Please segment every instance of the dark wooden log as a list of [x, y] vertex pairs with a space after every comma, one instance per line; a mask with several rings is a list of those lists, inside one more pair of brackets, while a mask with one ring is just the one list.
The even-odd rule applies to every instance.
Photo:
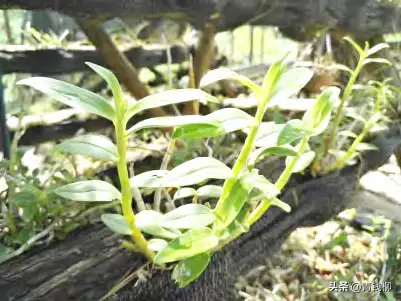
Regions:
[[369, 0], [338, 0], [334, 1], [312, 0], [255, 0], [251, 1], [235, 0], [217, 0], [213, 1], [207, 0], [190, 1], [168, 0], [158, 0], [154, 1], [142, 0], [84, 0], [80, 1], [58, 0], [0, 0], [0, 9], [12, 9], [19, 8], [31, 10], [56, 10], [70, 15], [91, 17], [102, 16], [126, 16], [132, 18], [152, 17], [157, 18], [162, 16], [180, 19], [186, 19], [198, 29], [202, 28], [207, 21], [213, 19], [216, 23], [218, 30], [229, 30], [248, 22], [254, 25], [267, 25], [279, 27], [286, 35], [299, 40], [311, 38], [310, 31], [313, 26], [318, 24], [320, 28], [325, 27], [332, 28], [337, 27], [364, 40], [386, 33], [394, 32], [396, 28], [400, 28], [400, 9], [396, 4], [385, 1]]
[[[0, 48], [0, 69], [4, 74], [13, 73], [24, 73], [39, 74], [45, 76], [51, 76], [68, 73], [85, 71], [90, 70], [85, 64], [85, 62], [91, 62], [105, 66], [105, 63], [94, 47], [83, 47], [79, 49], [62, 49], [58, 48], [50, 49], [37, 49], [18, 46], [19, 47], [11, 47]], [[133, 47], [123, 52], [126, 56], [137, 68], [152, 67], [162, 64], [167, 63], [166, 47]], [[181, 46], [175, 45], [171, 47], [172, 63], [181, 63], [187, 59], [187, 50]]]
[[[307, 176], [299, 176], [292, 179], [288, 187], [280, 198], [292, 206], [292, 212], [288, 214], [277, 208], [272, 208], [245, 234], [214, 255], [211, 263], [201, 278], [185, 288], [180, 289], [171, 281], [169, 272], [152, 269], [152, 276], [145, 281], [141, 281], [135, 286], [129, 285], [108, 299], [116, 301], [207, 301], [235, 300], [235, 282], [238, 276], [243, 274], [257, 265], [261, 264], [278, 249], [281, 244], [295, 228], [305, 226], [314, 226], [322, 223], [345, 208], [357, 185], [360, 175], [385, 163], [399, 144], [401, 133], [397, 127], [374, 139], [372, 143], [379, 147], [381, 151], [370, 151], [365, 153], [359, 165], [348, 167], [340, 171], [318, 178]], [[40, 247], [0, 266], [0, 295], [4, 301], [68, 301], [97, 301], [108, 292], [122, 275], [130, 269], [134, 272], [146, 263], [145, 259], [137, 254], [130, 253], [121, 248], [116, 237], [101, 225], [97, 224], [70, 235], [65, 241], [52, 243], [49, 247]], [[258, 167], [262, 173], [275, 179], [282, 167], [282, 161], [263, 162]]]

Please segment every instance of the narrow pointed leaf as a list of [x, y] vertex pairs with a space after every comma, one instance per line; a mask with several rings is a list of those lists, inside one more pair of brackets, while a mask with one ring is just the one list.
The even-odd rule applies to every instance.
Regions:
[[55, 190], [55, 193], [62, 197], [76, 201], [101, 202], [108, 202], [117, 199], [121, 199], [121, 193], [114, 186], [107, 182], [98, 180], [91, 180], [85, 181], [77, 182], [60, 187]]
[[288, 204], [283, 202], [280, 200], [276, 198], [274, 198], [271, 202], [271, 204], [280, 208], [284, 211], [288, 213], [291, 212], [291, 208]]
[[174, 131], [172, 135], [172, 139], [199, 139], [219, 136], [224, 134], [224, 129], [219, 125], [211, 124], [207, 123], [199, 124], [195, 124], [191, 123], [193, 124], [181, 125], [177, 126]]
[[329, 87], [323, 91], [316, 102], [313, 107], [306, 112], [303, 117], [302, 121], [305, 127], [314, 135], [318, 135], [322, 133], [327, 127], [330, 121], [331, 114], [333, 109], [334, 102], [338, 99], [340, 93], [340, 89], [333, 87]]
[[252, 170], [254, 171], [244, 173], [241, 177], [236, 180], [231, 189], [229, 193], [223, 201], [219, 202], [215, 210], [216, 222], [215, 224], [217, 229], [223, 229], [229, 225], [236, 217], [240, 213], [241, 209], [244, 205], [249, 199], [249, 195], [255, 183], [255, 179], [257, 176], [257, 170]]
[[171, 211], [164, 215], [164, 218], [160, 225], [167, 228], [186, 229], [196, 228], [200, 228], [205, 227], [213, 223], [214, 219], [214, 215], [210, 208], [200, 204], [188, 204], [179, 207]]
[[131, 235], [132, 233], [131, 229], [124, 216], [117, 214], [102, 214], [101, 219], [104, 224], [113, 231], [119, 234], [126, 235]]
[[182, 188], [178, 190], [177, 191], [174, 195], [174, 200], [186, 198], [195, 196], [197, 193], [197, 191], [195, 189], [191, 188]]
[[278, 146], [289, 144], [303, 137], [304, 135], [304, 131], [300, 129], [296, 125], [298, 124], [294, 122], [292, 123], [288, 122], [282, 129], [279, 134], [278, 136], [277, 143]]
[[248, 78], [227, 68], [217, 68], [219, 69], [212, 70], [206, 73], [201, 80], [200, 85], [200, 87], [204, 87], [211, 84], [221, 80], [235, 80], [239, 82], [245, 86], [251, 89], [254, 93], [259, 93], [261, 89], [261, 87]]
[[154, 261], [156, 264], [160, 264], [172, 262], [180, 260], [191, 257], [195, 255], [209, 251], [218, 245], [218, 237], [212, 233], [214, 232], [209, 228], [201, 228], [197, 229], [191, 229], [186, 232], [185, 233], [169, 242], [169, 244], [155, 256]]
[[168, 242], [162, 239], [150, 239], [148, 243], [149, 243], [148, 246], [149, 249], [155, 251], [160, 251], [165, 248], [168, 244]]
[[154, 170], [146, 172], [145, 172], [135, 176], [130, 179], [131, 186], [134, 187], [141, 187], [156, 188], [161, 187], [162, 183], [163, 177], [167, 175], [168, 171], [166, 170]]
[[285, 125], [286, 124], [276, 124], [273, 122], [265, 122], [263, 123], [262, 123], [257, 133], [255, 145], [258, 147], [265, 147], [276, 146], [280, 132], [282, 131]]
[[72, 139], [65, 141], [55, 147], [55, 149], [65, 153], [76, 154], [90, 157], [96, 159], [107, 161], [111, 161], [116, 162], [118, 158], [117, 149], [111, 140], [105, 136], [89, 134], [90, 135], [85, 135], [76, 137]]
[[270, 97], [271, 96], [281, 75], [287, 69], [287, 65], [284, 62], [285, 57], [282, 58], [274, 62], [269, 68], [265, 76], [262, 84], [262, 88], [263, 98], [269, 101], [268, 97], [270, 93]]
[[151, 210], [144, 210], [136, 214], [136, 218], [135, 223], [138, 228], [143, 232], [153, 235], [157, 237], [160, 237], [168, 239], [173, 239], [181, 235], [181, 232], [177, 230], [171, 231], [173, 230], [166, 229], [159, 225], [164, 220], [164, 216], [159, 212]]
[[163, 179], [162, 187], [179, 187], [188, 186], [200, 183], [208, 179], [226, 179], [232, 176], [233, 174], [232, 170], [223, 163], [213, 158], [205, 157], [198, 157], [182, 164], [176, 167], [169, 172]]
[[211, 185], [207, 185], [202, 187], [197, 190], [197, 195], [200, 197], [219, 198], [220, 198], [221, 195], [223, 191], [223, 189], [221, 186]]
[[100, 96], [94, 93], [65, 82], [64, 82], [50, 78], [42, 77], [31, 77], [20, 81], [16, 84], [29, 86], [71, 107], [76, 108], [83, 109], [89, 112], [103, 117], [113, 121], [115, 117], [115, 110], [109, 102]]
[[385, 43], [381, 43], [379, 44], [378, 44], [374, 46], [367, 51], [367, 55], [370, 56], [383, 49], [391, 47], [387, 44]]
[[258, 160], [261, 156], [271, 155], [274, 156], [296, 156], [297, 154], [296, 150], [290, 145], [284, 145], [282, 146], [273, 146], [263, 147], [256, 150], [251, 154], [250, 159], [249, 158], [250, 165], [254, 165]]
[[304, 86], [312, 79], [313, 73], [312, 69], [304, 68], [294, 68], [290, 69], [281, 75], [274, 89], [270, 102], [272, 105], [277, 104], [281, 101], [280, 100], [286, 99], [299, 93]]
[[208, 101], [218, 103], [217, 99], [211, 95], [201, 90], [197, 89], [177, 89], [173, 90], [169, 90], [147, 96], [143, 98], [131, 106], [127, 111], [127, 119], [128, 119], [142, 111], [152, 108], [158, 107], [190, 101], [197, 100], [202, 101], [200, 102], [205, 103]]
[[195, 280], [201, 275], [208, 265], [210, 261], [210, 253], [202, 253], [185, 259], [179, 262], [175, 267], [172, 273], [172, 279], [176, 281], [180, 287], [184, 287], [190, 283]]
[[127, 137], [137, 131], [149, 128], [167, 128], [186, 125], [199, 125], [197, 126], [206, 125], [210, 125], [219, 128], [219, 124], [215, 121], [209, 120], [204, 116], [192, 115], [185, 116], [174, 116], [160, 117], [150, 118], [137, 123], [127, 131]]
[[[301, 172], [302, 171], [310, 165], [315, 157], [315, 152], [313, 151], [309, 151], [300, 155], [299, 159], [298, 159], [296, 164], [292, 172], [295, 173]], [[289, 162], [289, 160], [292, 160], [292, 157], [288, 157], [286, 160], [286, 164], [290, 163]]]
[[204, 119], [205, 125], [190, 124], [179, 126], [174, 131], [173, 138], [199, 138], [214, 137], [218, 136], [242, 129], [250, 127], [256, 123], [256, 121], [253, 117], [246, 113], [241, 110], [234, 108], [224, 108], [226, 109], [221, 109], [210, 114], [202, 117], [200, 120]]
[[363, 61], [363, 65], [366, 65], [371, 63], [386, 64], [390, 66], [393, 64], [388, 60], [383, 58], [368, 58]]
[[260, 175], [256, 177], [254, 181], [253, 194], [262, 194], [264, 199], [272, 199], [277, 196], [280, 192], [274, 184], [267, 180], [264, 176]]
[[87, 65], [106, 81], [112, 91], [114, 98], [122, 98], [122, 91], [119, 83], [115, 75], [109, 70], [99, 65], [88, 62], [86, 62]]
[[349, 37], [347, 36], [348, 37], [344, 37], [344, 41], [345, 40], [353, 46], [356, 51], [357, 51], [360, 56], [362, 56], [364, 54], [364, 50], [355, 42]]
[[329, 70], [339, 70], [344, 71], [350, 74], [352, 74], [353, 70], [350, 68], [342, 64], [333, 64], [328, 67]]

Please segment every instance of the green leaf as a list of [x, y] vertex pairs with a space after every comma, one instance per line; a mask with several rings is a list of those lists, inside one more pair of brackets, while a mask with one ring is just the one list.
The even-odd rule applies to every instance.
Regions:
[[290, 145], [285, 145], [281, 146], [273, 146], [263, 147], [256, 150], [251, 153], [249, 161], [251, 166], [255, 165], [258, 160], [261, 156], [271, 155], [276, 156], [296, 156], [297, 154], [296, 150]]
[[169, 172], [163, 179], [162, 187], [179, 187], [188, 186], [200, 183], [208, 179], [221, 179], [223, 180], [233, 176], [232, 170], [223, 163], [213, 158], [207, 157], [198, 157], [182, 164], [176, 167]]
[[262, 122], [257, 134], [256, 139], [255, 145], [258, 147], [265, 147], [276, 146], [280, 132], [282, 131], [285, 125], [286, 124], [276, 124], [273, 122]]
[[222, 195], [223, 189], [221, 186], [213, 185], [207, 185], [202, 187], [197, 190], [197, 194], [199, 197], [218, 198]]
[[[310, 165], [315, 157], [315, 152], [313, 151], [308, 151], [310, 152], [306, 152], [300, 155], [294, 168], [292, 172], [295, 173], [301, 172], [302, 171]], [[288, 165], [290, 159], [291, 160], [292, 160], [291, 156], [286, 159], [286, 165]]]
[[248, 78], [227, 68], [217, 68], [219, 69], [212, 70], [206, 73], [202, 78], [199, 86], [201, 87], [201, 88], [221, 80], [235, 80], [239, 82], [245, 86], [251, 89], [254, 93], [259, 93], [261, 89], [261, 87]]
[[206, 125], [213, 128], [219, 128], [219, 124], [215, 121], [209, 120], [204, 116], [194, 115], [189, 115], [185, 116], [174, 116], [160, 117], [150, 118], [137, 123], [127, 131], [127, 137], [137, 131], [149, 128], [153, 128], [158, 127], [163, 128], [167, 128], [186, 125], [195, 125], [199, 126], [202, 125]]
[[0, 259], [3, 256], [5, 256], [14, 251], [14, 249], [5, 246], [0, 244]]
[[168, 242], [162, 239], [150, 239], [148, 243], [148, 247], [150, 250], [157, 251], [157, 252], [160, 251], [165, 248], [168, 244]]
[[269, 199], [269, 200], [276, 197], [276, 196], [280, 194], [280, 190], [278, 190], [276, 186], [265, 178], [264, 176], [260, 175], [254, 179], [254, 186], [251, 193], [252, 197], [252, 199], [256, 199], [260, 200], [265, 199]]
[[201, 204], [186, 204], [175, 209], [169, 212], [163, 216], [163, 219], [160, 223], [161, 226], [167, 228], [183, 229], [200, 228], [205, 227], [213, 223], [214, 219], [214, 215], [210, 208], [205, 206]]
[[203, 124], [190, 124], [177, 126], [174, 131], [172, 135], [172, 139], [198, 139], [211, 137], [215, 137], [224, 134], [224, 129], [219, 126], [214, 124], [205, 123]]
[[132, 187], [140, 187], [157, 188], [161, 187], [163, 178], [165, 176], [169, 173], [167, 170], [153, 170], [151, 171], [145, 172], [135, 176], [130, 179], [130, 183]]
[[24, 189], [17, 193], [13, 196], [11, 196], [11, 200], [14, 205], [22, 208], [34, 205], [34, 206], [38, 206], [40, 202], [39, 194], [34, 192], [33, 190], [28, 189]]
[[208, 101], [212, 102], [219, 103], [217, 99], [211, 95], [201, 90], [197, 89], [176, 89], [172, 90], [169, 90], [147, 96], [143, 98], [134, 104], [128, 109], [126, 114], [128, 119], [142, 111], [152, 108], [185, 102], [189, 101], [198, 100], [203, 103], [205, 103]]
[[305, 127], [309, 132], [313, 133], [313, 136], [318, 135], [325, 131], [330, 121], [331, 115], [333, 108], [334, 103], [338, 98], [340, 93], [340, 89], [333, 87], [329, 87], [324, 90], [319, 97], [313, 107], [308, 110], [304, 115], [302, 121]]
[[366, 120], [363, 116], [359, 115], [355, 112], [351, 111], [347, 111], [345, 114], [347, 117], [360, 121], [364, 123], [366, 122]]
[[217, 121], [224, 130], [224, 134], [236, 131], [241, 129], [248, 128], [256, 124], [256, 119], [243, 111], [235, 108], [225, 108], [216, 111], [206, 116], [209, 119], [213, 121]]
[[173, 135], [173, 138], [200, 138], [213, 137], [250, 127], [256, 124], [256, 120], [251, 116], [241, 110], [234, 108], [226, 108], [214, 112], [208, 115], [202, 117], [207, 125], [209, 123], [214, 126], [214, 128], [209, 125], [209, 127], [201, 125], [194, 124], [190, 124], [184, 125], [177, 127]]
[[174, 200], [181, 199], [194, 196], [197, 195], [197, 191], [195, 189], [191, 188], [182, 188], [178, 190], [177, 191], [174, 195]]
[[195, 255], [209, 251], [218, 245], [218, 237], [212, 233], [214, 232], [209, 228], [201, 228], [197, 229], [191, 229], [186, 232], [185, 233], [169, 242], [169, 244], [155, 256], [154, 261], [157, 264], [162, 264], [176, 261], [191, 257]]
[[287, 71], [281, 75], [277, 83], [274, 88], [270, 102], [272, 105], [277, 104], [284, 99], [284, 100], [299, 93], [304, 86], [311, 80], [313, 76], [313, 72], [311, 69], [298, 67], [300, 68], [294, 68]]
[[257, 175], [257, 170], [253, 170], [243, 174], [236, 180], [228, 194], [221, 203], [220, 201], [215, 209], [216, 223], [216, 229], [223, 229], [229, 225], [236, 217], [240, 213], [241, 209], [245, 203], [249, 200], [249, 195], [251, 191], [254, 186]]
[[32, 228], [23, 228], [18, 234], [17, 238], [16, 238], [19, 243], [21, 244], [25, 244], [31, 237], [35, 235], [35, 230]]
[[117, 148], [110, 139], [102, 135], [98, 135], [88, 134], [89, 135], [79, 136], [74, 138], [63, 142], [54, 148], [64, 153], [76, 154], [90, 157], [96, 159], [107, 161], [111, 161], [116, 162], [118, 159]]
[[368, 58], [363, 61], [363, 65], [366, 65], [372, 63], [386, 64], [390, 66], [393, 64], [388, 60], [383, 58]]
[[107, 182], [98, 180], [91, 180], [87, 181], [84, 181], [72, 183], [61, 187], [56, 189], [55, 192], [59, 196], [76, 201], [101, 202], [108, 202], [117, 199], [121, 200], [121, 193], [114, 186]]
[[357, 138], [357, 136], [354, 132], [347, 130], [343, 130], [345, 131], [341, 131], [337, 134], [339, 135], [352, 138]]
[[83, 109], [89, 112], [103, 117], [113, 121], [115, 117], [115, 110], [109, 102], [100, 96], [94, 93], [67, 83], [54, 79], [43, 77], [33, 77], [21, 80], [16, 84], [23, 85], [27, 85], [71, 107]]
[[113, 231], [119, 234], [126, 235], [131, 235], [132, 231], [124, 216], [117, 214], [102, 214], [101, 217], [102, 222], [109, 228]]
[[227, 179], [233, 175], [232, 170], [223, 163], [213, 158], [205, 157], [199, 157], [181, 164], [170, 171], [162, 170], [157, 170], [145, 172], [130, 179], [132, 186], [153, 188], [168, 187], [181, 187], [188, 186], [200, 183], [208, 179]]
[[136, 214], [135, 224], [141, 231], [158, 237], [162, 237], [168, 239], [173, 239], [182, 234], [179, 230], [171, 229], [171, 230], [163, 228], [160, 224], [165, 217], [159, 212], [151, 210], [144, 210]]
[[278, 136], [277, 143], [278, 146], [289, 144], [303, 137], [305, 132], [298, 127], [303, 123], [299, 120], [291, 120], [283, 127]]
[[387, 44], [385, 43], [381, 43], [379, 44], [378, 44], [374, 46], [367, 51], [367, 56], [370, 56], [383, 49], [391, 47]]
[[272, 95], [278, 80], [282, 74], [287, 68], [287, 64], [284, 63], [284, 61], [287, 56], [287, 55], [274, 62], [269, 68], [264, 78], [262, 85], [262, 89], [263, 97], [262, 97], [265, 101], [270, 99], [268, 97]]
[[175, 267], [172, 273], [172, 279], [176, 281], [180, 287], [184, 287], [190, 283], [195, 280], [201, 275], [208, 265], [210, 261], [210, 253], [202, 253], [185, 259], [179, 262]]
[[99, 65], [88, 62], [85, 63], [101, 77], [105, 80], [111, 89], [114, 97], [116, 99], [121, 99], [123, 98], [122, 93], [122, 91], [119, 83], [115, 75], [109, 70]]
[[376, 150], [377, 152], [378, 148], [378, 147], [373, 144], [365, 143], [362, 142], [358, 144], [356, 148], [357, 151], [367, 151]]
[[350, 74], [354, 73], [352, 72], [354, 71], [350, 68], [342, 64], [333, 64], [328, 67], [329, 70], [337, 70], [344, 71]]
[[347, 36], [348, 37], [344, 37], [344, 41], [345, 40], [351, 44], [361, 57], [362, 56], [364, 55], [364, 50], [355, 42], [349, 37]]
[[280, 200], [276, 198], [274, 198], [271, 202], [271, 204], [277, 207], [278, 207], [284, 211], [288, 213], [292, 212], [291, 211], [291, 207], [286, 203], [285, 203]]

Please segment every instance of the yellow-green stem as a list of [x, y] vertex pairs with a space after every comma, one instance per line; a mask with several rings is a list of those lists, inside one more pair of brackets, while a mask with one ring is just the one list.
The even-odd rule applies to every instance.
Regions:
[[[259, 128], [263, 118], [264, 111], [264, 107], [259, 106], [255, 116], [256, 124], [252, 126], [242, 149], [233, 168], [233, 172], [234, 176], [226, 180], [223, 186], [223, 191], [222, 195], [217, 204], [215, 211], [219, 213], [219, 208], [225, 204], [223, 203], [229, 201], [228, 198], [230, 192], [237, 179], [242, 171], [246, 165], [251, 152], [252, 152], [254, 146], [254, 142]], [[217, 225], [218, 223], [218, 216], [217, 218]]]
[[[305, 136], [301, 141], [300, 145], [298, 149], [298, 155], [291, 159], [291, 160], [277, 181], [276, 180], [275, 186], [280, 190], [282, 190], [289, 180], [296, 165], [300, 157], [304, 152], [308, 144], [309, 136]], [[272, 200], [268, 199], [264, 199], [266, 200], [261, 201], [257, 207], [253, 210], [246, 220], [246, 225], [249, 227], [257, 221], [267, 210], [271, 206]]]
[[339, 159], [330, 169], [331, 170], [340, 169], [344, 167], [344, 166], [350, 158], [354, 155], [357, 150], [357, 146], [361, 143], [372, 127], [374, 123], [370, 124], [371, 123], [367, 124], [366, 125], [363, 130], [354, 141], [344, 156]]
[[297, 156], [293, 157], [277, 181], [275, 185], [276, 186], [278, 190], [282, 190], [287, 183], [291, 176], [294, 168], [295, 168], [296, 164], [300, 157], [304, 152], [308, 144], [309, 138], [309, 136], [304, 136], [297, 151], [298, 152]]
[[329, 150], [333, 147], [336, 136], [336, 133], [339, 126], [341, 122], [342, 118], [343, 111], [345, 106], [345, 103], [350, 96], [352, 91], [352, 89], [356, 81], [358, 76], [362, 70], [363, 64], [365, 57], [361, 57], [358, 62], [357, 66], [351, 76], [347, 84], [347, 85], [340, 102], [340, 105], [337, 110], [334, 121], [334, 124], [330, 133], [328, 142], [325, 149], [325, 154], [327, 154]]

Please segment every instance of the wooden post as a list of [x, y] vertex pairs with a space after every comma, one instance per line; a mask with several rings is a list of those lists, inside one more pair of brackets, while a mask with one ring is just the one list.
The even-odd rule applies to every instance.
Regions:
[[[122, 52], [121, 53], [110, 36], [105, 31], [102, 27], [100, 21], [96, 20], [79, 19], [78, 22], [84, 32], [88, 38], [93, 44], [102, 56], [108, 66], [115, 74], [119, 80], [129, 91], [135, 98], [140, 99], [149, 95], [149, 91], [146, 85], [145, 85], [140, 81], [138, 72]], [[162, 116], [167, 115], [164, 109], [160, 108], [154, 108], [149, 110], [151, 116]]]
[[[216, 30], [214, 25], [208, 22], [204, 27], [202, 34], [197, 46], [193, 60], [194, 80], [195, 86], [191, 88], [198, 88], [200, 81], [202, 77], [209, 69], [214, 56], [214, 42]], [[192, 101], [194, 102], [187, 103], [184, 108], [184, 114], [199, 114], [199, 101]]]

